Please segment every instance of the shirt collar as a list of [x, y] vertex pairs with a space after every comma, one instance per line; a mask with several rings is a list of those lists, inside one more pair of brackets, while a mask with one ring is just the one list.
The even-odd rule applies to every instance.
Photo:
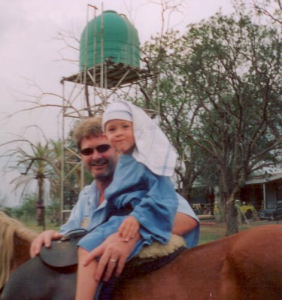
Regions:
[[100, 192], [98, 188], [97, 187], [95, 179], [90, 185], [85, 188], [85, 195], [87, 196], [88, 200], [88, 207], [91, 207], [89, 206], [92, 202], [94, 204], [97, 209], [103, 208], [106, 206], [107, 202], [106, 198], [99, 206], [98, 204], [100, 196]]

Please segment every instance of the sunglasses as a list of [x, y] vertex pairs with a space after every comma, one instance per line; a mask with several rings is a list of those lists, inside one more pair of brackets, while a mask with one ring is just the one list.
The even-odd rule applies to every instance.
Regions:
[[103, 153], [109, 150], [111, 146], [108, 144], [103, 144], [101, 145], [100, 145], [95, 148], [91, 148], [91, 147], [82, 149], [81, 148], [80, 153], [85, 156], [88, 156], [93, 154], [96, 149], [98, 152], [99, 153]]

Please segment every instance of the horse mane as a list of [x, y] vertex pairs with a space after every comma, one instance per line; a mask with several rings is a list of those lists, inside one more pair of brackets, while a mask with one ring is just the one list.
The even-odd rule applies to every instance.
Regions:
[[0, 291], [10, 276], [11, 270], [13, 266], [14, 258], [15, 253], [14, 248], [15, 239], [18, 239], [30, 244], [34, 238], [39, 234], [27, 228], [20, 222], [14, 219], [7, 216], [4, 212], [0, 211]]

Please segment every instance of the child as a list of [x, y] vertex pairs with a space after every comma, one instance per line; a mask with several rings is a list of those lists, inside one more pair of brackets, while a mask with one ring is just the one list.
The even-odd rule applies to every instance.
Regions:
[[[77, 293], [76, 300], [93, 300], [99, 283], [93, 278], [97, 267], [97, 261], [94, 260], [86, 266], [82, 265], [89, 252], [100, 245], [109, 235], [118, 231], [121, 238], [126, 242], [139, 232], [141, 237], [135, 246], [128, 260], [135, 256], [141, 250], [144, 245], [150, 245], [154, 240], [163, 243], [167, 243], [170, 237], [177, 206], [177, 197], [172, 184], [168, 176], [172, 176], [176, 162], [177, 157], [165, 135], [155, 123], [146, 114], [143, 110], [125, 101], [119, 100], [108, 107], [103, 116], [103, 129], [110, 143], [119, 154], [119, 159], [111, 185], [106, 190], [105, 195], [109, 216], [108, 221], [99, 226], [80, 240]], [[116, 263], [112, 258], [109, 262]]]

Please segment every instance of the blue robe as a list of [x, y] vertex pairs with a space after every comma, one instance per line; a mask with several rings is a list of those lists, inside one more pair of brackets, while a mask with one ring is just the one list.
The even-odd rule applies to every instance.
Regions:
[[[106, 189], [105, 196], [108, 202], [110, 209], [114, 207], [121, 210], [131, 204], [133, 209], [130, 215], [134, 216], [140, 224], [140, 231], [141, 239], [136, 243], [135, 247], [128, 260], [137, 254], [141, 250], [144, 245], [149, 245], [154, 241], [158, 241], [164, 244], [169, 241], [178, 203], [177, 197], [173, 185], [168, 177], [160, 176], [154, 174], [144, 165], [138, 162], [130, 155], [121, 155], [119, 159], [111, 185]], [[112, 216], [107, 222], [100, 225], [81, 239], [78, 245], [90, 251], [97, 247], [110, 235], [116, 232], [123, 221], [128, 216]], [[109, 211], [110, 215], [113, 212]]]

